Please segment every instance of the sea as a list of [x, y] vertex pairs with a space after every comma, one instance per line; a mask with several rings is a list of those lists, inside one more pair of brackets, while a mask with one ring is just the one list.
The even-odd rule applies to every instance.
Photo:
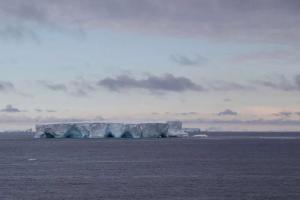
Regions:
[[33, 139], [30, 133], [0, 133], [0, 200], [9, 200], [95, 200], [101, 199], [114, 200], [216, 200], [300, 200], [300, 133], [294, 132], [287, 133], [283, 132], [270, 133], [246, 132], [218, 132], [206, 133], [209, 137], [170, 138], [152, 139]]

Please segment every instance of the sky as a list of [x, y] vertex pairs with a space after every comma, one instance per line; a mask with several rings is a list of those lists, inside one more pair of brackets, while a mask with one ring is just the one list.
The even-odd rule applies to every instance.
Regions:
[[0, 130], [15, 130], [31, 128], [37, 123], [77, 121], [149, 121], [182, 120], [185, 126], [199, 127], [204, 130], [217, 131], [227, 130], [300, 131], [300, 1], [294, 0], [124, 0], [0, 0]]

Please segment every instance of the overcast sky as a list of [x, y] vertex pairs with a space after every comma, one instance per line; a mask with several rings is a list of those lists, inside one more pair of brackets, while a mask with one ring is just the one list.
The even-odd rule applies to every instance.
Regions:
[[217, 130], [300, 130], [300, 0], [124, 0], [0, 0], [0, 130], [24, 128], [30, 127], [37, 122], [100, 120], [159, 120], [180, 119], [204, 129]]

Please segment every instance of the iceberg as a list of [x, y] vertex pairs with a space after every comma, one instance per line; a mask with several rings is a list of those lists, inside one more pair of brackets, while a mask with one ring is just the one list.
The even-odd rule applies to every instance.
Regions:
[[103, 123], [97, 123], [93, 122], [89, 123], [62, 123], [44, 124], [40, 124], [36, 125], [36, 131], [34, 137], [37, 138], [154, 138], [177, 137], [185, 137], [189, 135], [188, 131], [185, 131], [182, 127], [182, 122], [178, 121], [169, 121], [165, 123], [133, 123], [129, 124], [123, 123], [109, 123], [111, 122]]
[[182, 122], [180, 121], [169, 121], [167, 122], [168, 126], [168, 137], [186, 137], [190, 135], [182, 129]]
[[202, 131], [198, 128], [183, 128], [182, 130], [187, 133], [191, 136], [192, 134], [192, 136], [195, 135], [202, 133], [200, 132]]

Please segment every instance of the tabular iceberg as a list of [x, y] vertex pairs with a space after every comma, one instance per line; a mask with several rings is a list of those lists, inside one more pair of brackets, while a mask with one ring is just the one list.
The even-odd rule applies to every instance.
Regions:
[[36, 125], [36, 129], [35, 138], [111, 138], [147, 138], [170, 137], [181, 137], [188, 136], [188, 132], [185, 132], [182, 128], [182, 122], [178, 121], [171, 121], [164, 123], [137, 123], [133, 124], [119, 123], [68, 123], [46, 124], [40, 124]]

